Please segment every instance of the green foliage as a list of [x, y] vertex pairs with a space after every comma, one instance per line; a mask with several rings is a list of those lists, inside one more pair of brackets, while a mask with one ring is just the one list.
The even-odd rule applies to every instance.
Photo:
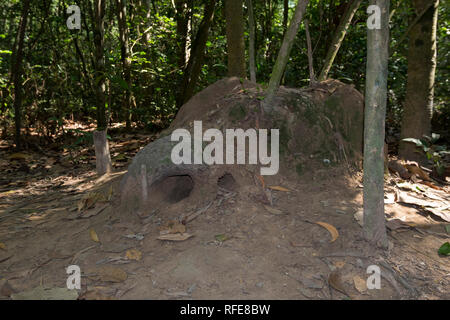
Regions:
[[444, 243], [438, 250], [438, 253], [441, 255], [446, 255], [446, 256], [450, 255], [450, 243], [448, 242]]
[[[25, 128], [34, 130], [43, 135], [49, 136], [57, 132], [63, 132], [69, 118], [84, 123], [96, 118], [94, 86], [97, 80], [94, 76], [93, 56], [92, 1], [81, 0], [76, 2], [81, 8], [82, 17], [81, 30], [69, 30], [66, 26], [66, 3], [62, 1], [32, 1], [25, 40], [23, 72], [23, 122]], [[177, 16], [171, 1], [146, 1], [128, 0], [127, 5], [127, 23], [129, 30], [129, 44], [131, 67], [130, 85], [126, 82], [122, 69], [121, 52], [115, 1], [107, 1], [105, 20], [105, 70], [108, 116], [111, 122], [124, 122], [128, 116], [123, 103], [125, 91], [133, 95], [133, 100], [130, 110], [133, 126], [156, 130], [167, 126], [177, 113], [176, 99], [185, 70], [179, 63]], [[391, 20], [391, 55], [389, 67], [389, 90], [386, 122], [389, 130], [395, 134], [400, 128], [406, 85], [408, 40], [398, 43], [408, 28], [408, 22], [413, 16], [410, 1], [391, 0], [391, 8], [396, 9]], [[257, 79], [262, 86], [269, 80], [284, 34], [282, 0], [253, 1], [255, 21], [255, 39]], [[1, 128], [9, 128], [8, 135], [13, 133], [12, 121], [14, 117], [11, 75], [11, 66], [22, 5], [21, 1], [5, 0], [0, 11], [0, 122]], [[359, 91], [364, 92], [365, 77], [367, 1], [363, 4], [354, 18], [330, 72], [329, 76], [354, 85]], [[438, 51], [435, 91], [435, 107], [434, 130], [449, 139], [450, 107], [448, 103], [450, 51], [449, 7], [442, 4], [439, 8]], [[316, 74], [320, 72], [330, 43], [348, 2], [341, 0], [329, 1], [311, 0], [307, 10], [313, 49], [313, 61]], [[196, 88], [196, 92], [227, 75], [226, 22], [223, 13], [223, 1], [218, 1], [213, 22], [206, 45], [206, 54]], [[305, 29], [301, 24], [282, 82], [285, 86], [300, 87], [308, 84], [309, 77]], [[204, 1], [192, 0], [190, 30], [188, 36], [191, 49], [202, 20]], [[293, 14], [295, 1], [289, 1], [289, 18]], [[249, 32], [246, 24], [245, 41], [247, 47]], [[247, 7], [244, 3], [244, 16], [248, 17]]]
[[439, 134], [432, 133], [431, 137], [424, 135], [422, 139], [410, 138], [406, 138], [401, 141], [414, 143], [421, 151], [425, 153], [427, 159], [433, 163], [437, 173], [441, 176], [444, 174], [445, 168], [444, 162], [443, 160], [445, 156], [450, 154], [450, 151], [447, 151], [447, 147], [444, 145], [436, 145], [436, 143], [440, 138]]

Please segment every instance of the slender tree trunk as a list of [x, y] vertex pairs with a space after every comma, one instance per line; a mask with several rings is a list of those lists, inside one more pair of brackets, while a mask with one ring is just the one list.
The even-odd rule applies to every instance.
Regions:
[[344, 14], [341, 19], [336, 31], [334, 35], [330, 46], [327, 53], [326, 59], [318, 79], [320, 81], [324, 81], [327, 77], [335, 58], [344, 39], [347, 31], [355, 14], [363, 0], [353, 0], [348, 6]]
[[16, 41], [17, 45], [16, 49], [14, 51], [14, 55], [12, 61], [12, 76], [14, 87], [14, 103], [13, 103], [15, 115], [15, 135], [16, 149], [20, 150], [22, 148], [21, 141], [21, 129], [22, 121], [21, 117], [22, 101], [22, 69], [23, 51], [24, 39], [27, 23], [28, 14], [30, 5], [30, 0], [24, 0], [23, 3], [22, 12], [18, 32], [18, 37]]
[[214, 16], [214, 12], [216, 0], [209, 0], [205, 5], [204, 12], [204, 16], [198, 30], [197, 34], [193, 43], [190, 56], [189, 61], [185, 70], [180, 91], [177, 98], [177, 107], [180, 107], [191, 98], [194, 93], [195, 87], [203, 65], [204, 55], [209, 32]]
[[312, 84], [316, 82], [313, 64], [313, 57], [311, 41], [309, 29], [309, 22], [306, 18], [304, 22], [306, 35], [307, 43], [307, 47], [308, 61], [310, 77], [310, 84]]
[[[435, 80], [436, 58], [436, 34], [438, 14], [438, 9], [439, 0], [414, 0], [413, 2], [416, 12], [421, 12], [425, 7], [429, 5], [429, 1], [433, 1], [435, 6], [430, 6], [417, 23], [412, 27], [409, 38], [408, 65], [407, 84], [403, 115], [401, 134], [401, 138], [422, 138], [423, 135], [429, 135], [431, 130], [431, 120], [433, 112], [434, 84]], [[400, 142], [399, 155], [405, 159], [423, 162], [424, 158], [421, 154], [416, 153], [416, 146], [410, 143]]]
[[385, 225], [384, 200], [384, 150], [385, 118], [387, 98], [387, 84], [388, 68], [389, 46], [389, 0], [371, 0], [369, 5], [377, 5], [381, 10], [381, 29], [368, 29], [367, 48], [367, 58], [365, 102], [364, 149], [364, 175], [363, 179], [364, 187], [363, 191], [364, 199], [364, 236], [371, 243], [384, 248], [387, 248], [387, 237]]
[[249, 64], [250, 78], [252, 82], [256, 83], [256, 74], [255, 53], [255, 26], [253, 10], [252, 0], [247, 0], [248, 11], [249, 17]]
[[244, 33], [243, 4], [243, 0], [225, 0], [226, 29], [228, 56], [228, 75], [246, 78], [245, 56]]
[[294, 15], [291, 20], [287, 31], [285, 35], [274, 66], [270, 79], [264, 102], [263, 107], [266, 112], [270, 112], [272, 100], [274, 95], [278, 88], [284, 71], [288, 61], [290, 52], [304, 14], [306, 10], [309, 0], [298, 0]]
[[99, 175], [103, 175], [112, 171], [112, 167], [111, 162], [108, 142], [107, 137], [107, 133], [106, 129], [99, 131], [94, 131], [93, 136], [94, 144], [96, 159], [96, 170]]
[[97, 126], [99, 130], [104, 130], [107, 126], [105, 107], [105, 69], [104, 46], [104, 20], [106, 0], [94, 0], [94, 39], [95, 50], [94, 54], [95, 76], [95, 88], [97, 115]]
[[106, 100], [105, 95], [106, 86], [105, 83], [105, 69], [104, 46], [104, 21], [106, 0], [94, 0], [94, 44], [95, 48], [94, 57], [94, 64], [95, 68], [94, 79], [95, 94], [96, 98], [97, 118], [97, 131], [94, 132], [94, 141], [96, 160], [96, 164], [97, 174], [102, 175], [111, 171], [112, 166], [109, 152], [109, 148], [107, 138], [107, 123], [105, 105]]
[[178, 68], [185, 68], [186, 64], [189, 59], [189, 54], [190, 36], [189, 38], [190, 30], [190, 22], [192, 11], [192, 7], [193, 3], [192, 0], [187, 1], [185, 0], [175, 0], [176, 13], [175, 18], [177, 25], [177, 30]]
[[283, 0], [283, 34], [287, 31], [288, 22], [289, 12], [289, 0]]
[[144, 0], [144, 5], [146, 12], [145, 16], [146, 22], [145, 24], [146, 28], [145, 32], [144, 33], [144, 38], [143, 36], [146, 45], [148, 45], [148, 43], [150, 39], [151, 21], [150, 22], [151, 16], [151, 2], [155, 2], [152, 0]]
[[126, 128], [128, 131], [131, 127], [131, 116], [132, 94], [131, 89], [132, 85], [131, 80], [131, 64], [129, 48], [129, 31], [127, 23], [127, 19], [126, 0], [116, 0], [117, 10], [117, 15], [119, 30], [119, 35], [121, 47], [121, 59], [122, 63], [123, 79], [126, 84], [126, 88], [124, 88], [124, 91], [122, 103], [122, 109], [125, 113], [126, 117]]

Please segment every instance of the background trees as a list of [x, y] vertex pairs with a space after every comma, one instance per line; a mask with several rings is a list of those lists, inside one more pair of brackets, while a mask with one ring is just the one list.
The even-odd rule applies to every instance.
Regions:
[[[92, 123], [99, 118], [101, 128], [107, 124], [120, 122], [132, 129], [141, 128], [157, 130], [168, 125], [180, 106], [196, 92], [230, 73], [229, 46], [234, 43], [227, 33], [227, 20], [242, 21], [242, 27], [228, 29], [239, 30], [237, 38], [238, 75], [249, 77], [250, 56], [254, 56], [255, 79], [264, 86], [268, 84], [289, 22], [294, 14], [297, 1], [267, 0], [251, 2], [255, 26], [251, 26], [249, 0], [229, 1], [242, 9], [242, 14], [232, 15], [227, 19], [226, 1], [177, 0], [171, 1], [125, 0], [104, 1], [104, 30], [103, 43], [104, 65], [96, 53], [98, 42], [94, 2], [86, 0], [75, 1], [81, 10], [81, 30], [68, 30], [66, 8], [73, 3], [66, 0], [20, 1], [5, 0], [0, 13], [0, 129], [2, 138], [11, 138], [19, 132], [15, 128], [14, 122], [21, 124], [21, 134], [27, 137], [34, 133], [41, 144], [52, 143], [65, 132], [68, 122]], [[418, 136], [431, 130], [449, 138], [448, 124], [450, 119], [448, 71], [450, 42], [446, 41], [448, 34], [449, 8], [441, 4], [428, 10], [419, 21], [412, 25], [427, 1], [410, 1], [392, 0], [387, 116], [388, 137], [399, 141], [403, 114], [403, 137], [410, 135]], [[364, 91], [365, 81], [367, 3], [363, 1], [353, 17], [349, 20], [349, 8], [355, 8], [358, 1], [343, 0], [329, 1], [310, 0], [304, 18], [308, 19], [311, 39], [313, 64], [316, 70], [329, 69], [328, 77], [354, 84], [358, 90]], [[281, 79], [281, 85], [300, 87], [307, 85], [309, 81], [306, 34], [302, 23], [292, 42], [292, 49]], [[437, 52], [435, 82], [432, 87], [433, 27], [437, 18], [436, 36]], [[331, 64], [327, 63], [336, 38], [339, 33], [340, 48]], [[21, 22], [28, 2], [29, 6], [25, 27]], [[22, 69], [14, 65], [22, 50]], [[412, 50], [419, 41], [424, 41], [423, 50]], [[250, 47], [250, 36], [254, 30], [254, 54]], [[434, 100], [430, 99], [430, 87], [434, 88]], [[24, 147], [28, 147], [31, 139], [23, 139]], [[425, 57], [428, 62], [412, 67]], [[19, 49], [21, 31], [23, 31], [22, 49]], [[408, 131], [408, 126], [418, 130], [417, 132]], [[342, 25], [346, 31], [342, 40]], [[239, 27], [240, 22], [229, 22]], [[422, 128], [415, 121], [427, 126]], [[416, 110], [415, 104], [423, 106]]]
[[[401, 131], [402, 138], [421, 138], [425, 135], [431, 135], [431, 122], [433, 114], [433, 108], [434, 96], [437, 47], [437, 41], [436, 37], [437, 29], [438, 8], [439, 0], [413, 0], [415, 19], [411, 21], [409, 28], [408, 61], [408, 68], [406, 94], [404, 104], [403, 119]], [[401, 142], [399, 153], [402, 157], [412, 160], [421, 160], [420, 154], [416, 153], [415, 145], [410, 143]]]

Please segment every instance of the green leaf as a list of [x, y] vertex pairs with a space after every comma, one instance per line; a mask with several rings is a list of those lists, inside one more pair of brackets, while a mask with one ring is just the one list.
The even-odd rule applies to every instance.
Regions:
[[215, 236], [215, 239], [220, 242], [223, 242], [227, 240], [228, 238], [228, 236], [224, 234], [219, 234]]
[[450, 255], [450, 243], [448, 242], [445, 243], [439, 248], [438, 253], [441, 255], [446, 255], [446, 256]]
[[431, 137], [433, 142], [437, 142], [435, 141], [439, 140], [440, 136], [439, 134], [433, 133], [432, 132], [432, 137]]
[[414, 138], [404, 138], [406, 139], [402, 139], [402, 141], [415, 143], [417, 147], [423, 146], [423, 144], [421, 140]]

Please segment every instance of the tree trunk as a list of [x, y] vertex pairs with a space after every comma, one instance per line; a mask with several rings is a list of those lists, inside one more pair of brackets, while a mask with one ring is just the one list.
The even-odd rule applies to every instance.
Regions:
[[246, 78], [245, 55], [243, 12], [243, 0], [225, 0], [226, 30], [228, 55], [228, 76], [238, 76], [236, 77]]
[[105, 95], [106, 84], [105, 83], [105, 69], [104, 46], [104, 20], [106, 0], [95, 0], [94, 5], [94, 43], [95, 47], [94, 58], [94, 65], [95, 69], [94, 78], [95, 79], [94, 83], [96, 99], [97, 117], [97, 131], [94, 131], [94, 141], [96, 160], [96, 169], [98, 174], [101, 175], [111, 171], [111, 162], [108, 143], [106, 136], [107, 123], [105, 105], [106, 100]]
[[[436, 63], [436, 35], [439, 0], [434, 0], [434, 6], [430, 6], [417, 23], [412, 27], [409, 38], [408, 67], [406, 95], [404, 106], [401, 134], [401, 138], [422, 138], [423, 135], [429, 135], [431, 130], [431, 121], [433, 110], [434, 87]], [[424, 157], [418, 153], [415, 145], [410, 143], [400, 142], [399, 155], [405, 159], [423, 162]], [[428, 5], [430, 0], [414, 0], [414, 9], [419, 13]]]
[[192, 1], [180, 0], [175, 1], [176, 12], [175, 19], [176, 17], [177, 29], [178, 63], [178, 67], [182, 69], [186, 67], [186, 64], [189, 59], [189, 51], [188, 49], [190, 40], [189, 37], [189, 24], [191, 13]]
[[131, 80], [131, 64], [129, 48], [129, 31], [127, 23], [126, 0], [116, 0], [117, 10], [117, 15], [119, 30], [119, 36], [121, 47], [121, 55], [122, 67], [123, 79], [126, 84], [124, 91], [122, 103], [122, 109], [126, 116], [126, 128], [128, 131], [131, 127], [131, 107], [132, 103]]
[[271, 108], [270, 104], [271, 104], [274, 95], [279, 86], [281, 79], [287, 63], [292, 46], [296, 36], [305, 11], [308, 4], [309, 0], [298, 0], [298, 2], [295, 11], [288, 28], [287, 32], [286, 32], [273, 69], [270, 79], [265, 99], [263, 105], [265, 111], [269, 112]]
[[107, 133], [106, 129], [99, 131], [94, 131], [93, 136], [95, 150], [96, 160], [96, 170], [99, 176], [108, 173], [112, 171], [112, 167], [108, 143], [107, 138]]
[[387, 248], [387, 237], [385, 225], [384, 200], [384, 150], [385, 118], [387, 98], [387, 83], [389, 48], [389, 0], [371, 0], [369, 5], [377, 5], [381, 10], [381, 29], [368, 29], [367, 48], [367, 65], [366, 74], [364, 136], [364, 175], [363, 180], [364, 186], [363, 190], [364, 200], [364, 237], [371, 243], [384, 248]]
[[248, 11], [249, 19], [249, 63], [250, 79], [251, 81], [256, 83], [256, 75], [255, 54], [255, 26], [253, 10], [252, 0], [247, 0]]
[[308, 61], [310, 77], [310, 84], [312, 84], [316, 82], [313, 64], [313, 57], [311, 41], [309, 30], [309, 22], [306, 18], [304, 22], [306, 35], [307, 43], [307, 47]]
[[322, 69], [318, 81], [325, 81], [327, 77], [332, 65], [341, 45], [352, 20], [362, 1], [363, 0], [354, 0], [348, 5], [347, 9], [341, 19], [336, 31], [334, 35], [330, 46], [328, 50], [324, 65]]
[[18, 32], [17, 46], [12, 61], [12, 76], [14, 87], [14, 104], [15, 120], [15, 135], [16, 149], [20, 150], [22, 148], [21, 141], [21, 128], [22, 90], [22, 73], [23, 47], [28, 15], [30, 2], [29, 0], [24, 0], [20, 22]]
[[97, 116], [97, 126], [99, 130], [105, 130], [107, 126], [105, 107], [105, 69], [104, 46], [104, 24], [105, 6], [106, 0], [95, 0], [94, 5], [94, 43], [95, 47], [94, 56], [94, 68], [95, 66], [94, 83], [96, 100]]
[[195, 39], [192, 46], [190, 58], [184, 73], [183, 79], [180, 92], [177, 98], [177, 107], [179, 108], [193, 96], [196, 84], [202, 68], [205, 49], [210, 27], [214, 18], [215, 0], [210, 0], [205, 4], [204, 15]]

